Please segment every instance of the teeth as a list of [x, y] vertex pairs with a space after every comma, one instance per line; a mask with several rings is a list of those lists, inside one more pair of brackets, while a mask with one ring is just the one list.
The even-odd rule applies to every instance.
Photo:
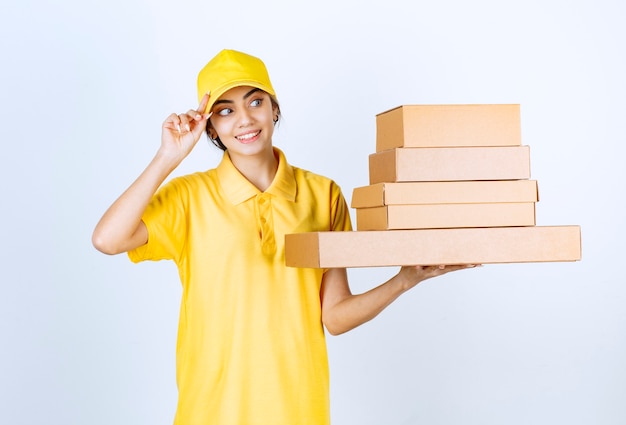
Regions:
[[256, 136], [259, 132], [255, 132], [253, 133], [249, 133], [244, 135], [238, 136], [237, 137], [238, 139], [243, 140], [247, 140], [252, 138]]

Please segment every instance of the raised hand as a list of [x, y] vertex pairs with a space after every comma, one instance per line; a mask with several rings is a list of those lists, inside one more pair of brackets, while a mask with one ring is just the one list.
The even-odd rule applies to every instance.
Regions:
[[203, 97], [197, 109], [191, 109], [185, 113], [177, 114], [173, 113], [166, 118], [162, 125], [162, 134], [161, 145], [159, 153], [177, 162], [181, 161], [189, 154], [200, 138], [212, 113], [204, 113], [209, 99], [210, 94], [206, 93]]

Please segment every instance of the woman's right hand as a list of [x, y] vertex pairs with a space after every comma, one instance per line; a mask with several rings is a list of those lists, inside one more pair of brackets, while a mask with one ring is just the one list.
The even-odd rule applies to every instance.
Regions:
[[204, 114], [209, 98], [210, 94], [206, 93], [203, 97], [197, 109], [192, 109], [185, 113], [179, 114], [171, 113], [162, 124], [162, 134], [161, 145], [159, 153], [177, 162], [181, 161], [189, 154], [200, 138], [206, 127], [207, 122], [212, 113]]

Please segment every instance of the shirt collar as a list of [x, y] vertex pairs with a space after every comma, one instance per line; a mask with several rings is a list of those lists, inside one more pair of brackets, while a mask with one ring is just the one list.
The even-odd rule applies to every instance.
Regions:
[[[261, 193], [262, 192], [246, 179], [236, 168], [231, 161], [227, 151], [225, 151], [222, 160], [217, 167], [217, 173], [220, 184], [230, 202], [234, 205], [239, 204]], [[284, 153], [279, 149], [274, 146], [274, 152], [278, 158], [278, 168], [276, 174], [272, 183], [265, 193], [291, 201], [295, 201], [297, 186], [292, 166], [287, 163]]]

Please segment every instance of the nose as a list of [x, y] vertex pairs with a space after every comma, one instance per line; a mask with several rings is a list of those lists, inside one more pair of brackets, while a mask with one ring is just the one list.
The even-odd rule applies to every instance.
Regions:
[[244, 127], [249, 125], [253, 122], [253, 118], [250, 112], [245, 108], [241, 108], [240, 111], [238, 123], [239, 127]]

